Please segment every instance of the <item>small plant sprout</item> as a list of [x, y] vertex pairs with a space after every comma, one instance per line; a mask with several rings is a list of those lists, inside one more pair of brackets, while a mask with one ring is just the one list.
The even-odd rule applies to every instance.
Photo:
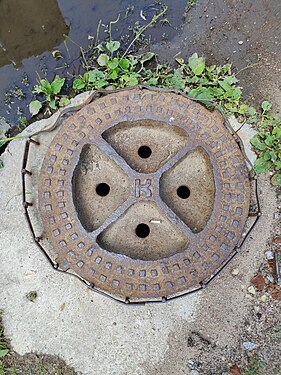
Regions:
[[70, 103], [70, 99], [60, 94], [62, 89], [65, 82], [65, 78], [60, 78], [57, 74], [52, 82], [50, 82], [46, 79], [40, 79], [38, 84], [33, 89], [33, 93], [40, 95], [44, 97], [44, 101], [42, 102], [36, 99], [29, 104], [29, 109], [32, 116], [38, 114], [44, 104], [47, 104], [51, 109], [55, 110], [59, 107], [64, 106]]
[[261, 105], [262, 112], [258, 119], [258, 134], [251, 139], [251, 143], [257, 153], [258, 157], [254, 164], [254, 171], [258, 174], [271, 170], [273, 173], [271, 180], [272, 185], [277, 186], [281, 186], [281, 123], [278, 117], [279, 116], [268, 114], [272, 106], [270, 102], [264, 101]]
[[37, 291], [32, 291], [26, 294], [26, 298], [30, 301], [33, 302], [37, 299], [38, 295]]

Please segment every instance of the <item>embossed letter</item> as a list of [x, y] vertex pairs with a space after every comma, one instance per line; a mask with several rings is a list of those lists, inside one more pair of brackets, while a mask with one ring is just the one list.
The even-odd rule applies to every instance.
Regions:
[[141, 195], [141, 193], [146, 194], [144, 195], [148, 198], [152, 196], [152, 192], [150, 189], [151, 183], [151, 179], [146, 179], [142, 184], [140, 179], [136, 179], [135, 182], [135, 195], [138, 199]]

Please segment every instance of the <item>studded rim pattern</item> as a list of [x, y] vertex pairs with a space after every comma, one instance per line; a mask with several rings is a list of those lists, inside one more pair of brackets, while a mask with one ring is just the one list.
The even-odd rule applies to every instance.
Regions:
[[[63, 124], [46, 152], [41, 171], [38, 190], [40, 211], [46, 236], [56, 251], [59, 268], [65, 271], [72, 270], [95, 287], [112, 295], [133, 300], [150, 300], [182, 294], [199, 286], [209, 280], [231, 255], [241, 236], [248, 214], [250, 195], [250, 184], [244, 158], [234, 139], [224, 126], [222, 117], [217, 113], [211, 113], [199, 104], [173, 93], [162, 93], [135, 89], [106, 96], [96, 100], [68, 118]], [[151, 178], [154, 189], [153, 197], [147, 197], [158, 204], [168, 219], [188, 237], [190, 243], [186, 250], [173, 256], [155, 261], [137, 260], [107, 251], [99, 247], [95, 239], [105, 228], [120, 217], [139, 197], [134, 196], [136, 180], [141, 180]], [[79, 159], [82, 148], [86, 144], [94, 144], [113, 159], [126, 173], [131, 182], [132, 194], [95, 232], [88, 233], [79, 222], [72, 195], [72, 176]], [[197, 147], [202, 147], [208, 154], [212, 163], [216, 190], [213, 211], [210, 219], [204, 229], [195, 235], [162, 201], [159, 194], [159, 180], [164, 171], [168, 170], [185, 155]], [[147, 175], [139, 173], [131, 169], [124, 160], [101, 136], [104, 131], [124, 121], [134, 121], [143, 119], [159, 120], [183, 128], [189, 135], [189, 143], [155, 173]]]

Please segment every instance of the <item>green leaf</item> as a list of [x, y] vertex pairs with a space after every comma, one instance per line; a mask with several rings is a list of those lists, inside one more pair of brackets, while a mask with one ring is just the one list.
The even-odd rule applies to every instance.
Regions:
[[188, 63], [188, 65], [191, 69], [195, 75], [200, 76], [203, 72], [205, 68], [205, 58], [203, 57], [198, 57], [197, 53], [195, 53], [189, 58]]
[[95, 69], [88, 72], [88, 77], [89, 83], [93, 83], [100, 79], [103, 79], [105, 76], [105, 74], [101, 71], [97, 69]]
[[101, 52], [105, 52], [106, 51], [105, 47], [101, 44], [98, 44], [96, 48]]
[[190, 77], [188, 76], [186, 79], [187, 82], [190, 83], [198, 83], [200, 82], [200, 78], [196, 76]]
[[254, 165], [254, 169], [257, 174], [260, 174], [269, 170], [272, 164], [270, 161], [266, 161], [261, 158], [259, 158], [255, 161]]
[[265, 144], [270, 147], [273, 146], [274, 137], [269, 134], [267, 134], [267, 136], [265, 140]]
[[136, 77], [132, 76], [131, 75], [127, 83], [129, 86], [134, 86], [138, 85], [138, 79]]
[[3, 349], [1, 350], [0, 351], [0, 357], [4, 357], [5, 356], [9, 353], [9, 349]]
[[65, 80], [65, 78], [61, 78], [60, 80], [59, 76], [56, 76], [52, 83], [51, 84], [51, 88], [52, 92], [54, 95], [58, 94], [61, 90], [64, 84]]
[[276, 161], [278, 157], [277, 152], [273, 151], [268, 152], [270, 153], [271, 161], [274, 162]]
[[266, 162], [267, 161], [271, 160], [271, 156], [270, 152], [266, 152], [263, 154], [263, 158]]
[[224, 78], [225, 83], [230, 84], [228, 85], [232, 85], [238, 82], [238, 79], [234, 76], [228, 76]]
[[37, 94], [44, 93], [45, 93], [45, 92], [44, 88], [40, 85], [35, 85], [32, 91], [32, 92]]
[[262, 151], [266, 149], [266, 145], [260, 141], [260, 139], [258, 135], [254, 136], [250, 141], [250, 142], [252, 145], [253, 146], [258, 150]]
[[256, 116], [257, 113], [255, 108], [253, 107], [249, 107], [248, 105], [244, 104], [242, 104], [239, 108], [238, 113], [241, 114], [246, 115], [251, 117], [251, 119], [247, 119], [247, 122], [250, 123], [256, 122], [257, 119]]
[[241, 98], [242, 92], [240, 88], [238, 87], [236, 87], [232, 92], [232, 98], [235, 100], [239, 101]]
[[120, 42], [118, 41], [111, 41], [106, 43], [106, 48], [110, 51], [108, 52], [112, 53], [116, 51], [120, 48]]
[[52, 90], [51, 85], [47, 79], [41, 79], [40, 82], [40, 84], [34, 87], [34, 91], [38, 93], [44, 92], [46, 95], [52, 93]]
[[191, 90], [188, 92], [188, 96], [203, 99], [214, 99], [214, 90], [211, 88], [201, 87], [197, 87], [199, 88]]
[[207, 65], [206, 68], [207, 72], [211, 73], [212, 72], [213, 72], [216, 67], [216, 65], [212, 65], [208, 67]]
[[112, 60], [108, 61], [108, 64], [107, 64], [109, 68], [113, 70], [114, 69], [118, 67], [119, 62], [118, 58], [113, 58]]
[[158, 82], [158, 77], [151, 77], [146, 83], [147, 85], [152, 86], [156, 86]]
[[133, 66], [137, 65], [138, 63], [139, 62], [137, 57], [132, 55], [128, 55], [130, 56], [127, 56], [130, 62], [130, 65]]
[[272, 104], [271, 103], [267, 101], [263, 101], [261, 105], [261, 107], [263, 111], [263, 112], [267, 112], [272, 108]]
[[125, 74], [121, 77], [122, 79], [125, 83], [125, 85], [130, 86], [136, 86], [138, 83], [138, 78], [136, 76], [132, 75], [129, 75]]
[[89, 81], [89, 74], [87, 71], [85, 74], [84, 72], [83, 79], [83, 80], [85, 83], [86, 85]]
[[73, 88], [76, 90], [80, 90], [84, 88], [85, 87], [85, 83], [82, 79], [78, 78], [74, 80], [73, 84]]
[[278, 140], [280, 140], [281, 138], [281, 126], [274, 126], [273, 131], [272, 129], [272, 134], [275, 135]]
[[232, 90], [231, 84], [230, 86], [224, 79], [223, 81], [219, 80], [218, 82], [221, 87], [227, 92], [231, 90]]
[[250, 116], [255, 116], [256, 114], [257, 113], [255, 108], [253, 107], [248, 107], [247, 114]]
[[144, 53], [144, 54], [140, 56], [139, 62], [143, 65], [145, 62], [149, 61], [153, 58], [155, 57], [155, 53], [151, 52], [148, 52]]
[[108, 77], [113, 80], [114, 80], [118, 78], [118, 71], [119, 70], [115, 69], [114, 70], [113, 69], [111, 73]]
[[55, 101], [55, 99], [51, 99], [49, 103], [50, 108], [51, 108], [55, 110], [57, 109]]
[[70, 104], [70, 99], [66, 97], [62, 97], [59, 102], [59, 106], [62, 107], [67, 105]]
[[96, 81], [95, 86], [98, 90], [99, 89], [109, 84], [108, 83], [106, 80], [101, 80], [103, 79]]
[[281, 174], [279, 173], [274, 174], [271, 178], [271, 182], [273, 186], [281, 186]]
[[274, 169], [276, 170], [280, 170], [281, 168], [281, 161], [278, 161], [274, 163]]
[[238, 111], [239, 114], [246, 114], [247, 111], [249, 107], [247, 106], [249, 105], [243, 104], [242, 103]]
[[130, 61], [128, 59], [124, 58], [119, 61], [119, 65], [123, 70], [127, 71], [130, 65]]
[[29, 105], [29, 110], [32, 116], [34, 116], [39, 113], [39, 112], [42, 107], [42, 103], [38, 100], [33, 100], [35, 101], [31, 101]]
[[101, 54], [98, 58], [97, 61], [100, 66], [105, 66], [107, 65], [109, 60], [109, 56], [105, 54]]
[[181, 75], [181, 74], [180, 70], [176, 69], [175, 68], [173, 75], [167, 78], [165, 84], [169, 87], [171, 87], [179, 89], [184, 89], [185, 87], [185, 81]]

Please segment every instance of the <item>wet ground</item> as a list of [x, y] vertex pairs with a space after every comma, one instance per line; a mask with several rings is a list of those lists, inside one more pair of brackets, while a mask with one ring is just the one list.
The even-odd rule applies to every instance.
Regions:
[[[13, 126], [21, 115], [29, 117], [27, 106], [32, 99], [29, 86], [35, 86], [39, 74], [42, 79], [46, 73], [47, 79], [53, 79], [55, 73], [65, 77], [68, 72], [77, 72], [79, 64], [79, 45], [87, 49], [90, 42], [87, 36], [96, 36], [98, 25], [102, 19], [99, 36], [101, 40], [108, 37], [107, 28], [110, 21], [115, 21], [120, 14], [119, 23], [112, 25], [112, 34], [115, 39], [119, 39], [121, 35], [133, 38], [130, 29], [134, 27], [136, 22], [141, 26], [147, 24], [155, 13], [159, 12], [161, 5], [152, 0], [142, 0], [137, 2], [130, 0], [84, 0], [80, 2], [73, 0], [27, 0], [23, 3], [17, 0], [0, 0], [0, 116], [5, 117]], [[187, 0], [178, 0], [175, 7], [173, 0], [169, 0], [164, 2], [168, 7], [167, 17], [170, 23], [159, 28], [151, 28], [149, 32], [152, 42], [159, 42], [164, 39], [171, 39], [178, 34], [181, 27]], [[63, 57], [58, 61], [54, 59], [51, 52], [59, 49]], [[26, 100], [22, 100], [22, 94], [16, 87], [22, 90]], [[12, 97], [6, 94], [12, 89]], [[23, 113], [20, 113], [19, 107], [23, 108]], [[11, 101], [11, 106], [5, 105]]]

